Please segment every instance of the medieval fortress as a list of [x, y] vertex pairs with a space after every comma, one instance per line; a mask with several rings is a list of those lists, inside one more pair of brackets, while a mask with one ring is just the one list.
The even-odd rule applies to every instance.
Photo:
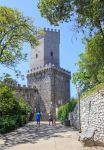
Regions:
[[63, 104], [70, 100], [70, 85], [71, 73], [68, 71], [60, 67], [60, 31], [58, 30], [48, 29], [44, 28], [45, 35], [43, 36], [37, 36], [37, 40], [38, 39], [40, 43], [39, 46], [35, 47], [31, 47], [30, 58], [30, 67], [27, 76], [27, 87], [20, 87], [18, 88], [18, 92], [22, 94], [30, 106], [32, 107], [33, 111], [40, 111], [44, 113], [47, 113], [51, 111], [56, 111], [56, 107], [57, 107], [61, 104]]

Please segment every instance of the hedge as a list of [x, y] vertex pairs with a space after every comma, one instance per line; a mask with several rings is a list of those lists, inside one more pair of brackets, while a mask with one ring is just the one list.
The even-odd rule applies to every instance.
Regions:
[[15, 93], [15, 92], [12, 88], [2, 84], [1, 82], [0, 85], [0, 133], [4, 133], [9, 132], [21, 126], [27, 122], [28, 120], [28, 114], [31, 113], [31, 109], [30, 108], [27, 104], [26, 101], [22, 98], [21, 98], [17, 100]]
[[59, 107], [58, 112], [58, 120], [62, 122], [65, 122], [63, 121], [68, 120], [69, 113], [73, 111], [77, 103], [77, 100], [74, 100], [70, 101], [70, 102], [63, 105]]
[[6, 116], [0, 117], [0, 133], [4, 133], [9, 132], [23, 125], [27, 122], [27, 116], [25, 115], [16, 115], [12, 116]]

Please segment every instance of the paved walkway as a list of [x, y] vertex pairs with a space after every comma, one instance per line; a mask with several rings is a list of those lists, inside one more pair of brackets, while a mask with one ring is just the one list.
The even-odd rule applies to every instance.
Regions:
[[48, 126], [48, 124], [43, 122], [40, 128], [36, 127], [36, 125], [32, 122], [21, 128], [15, 131], [4, 135], [5, 136], [0, 137], [0, 150], [104, 150], [104, 148], [98, 147], [97, 148], [93, 147], [89, 148], [90, 147], [83, 147], [83, 146], [78, 140], [78, 132], [74, 130], [72, 129], [74, 128], [65, 127], [59, 124], [55, 127]]

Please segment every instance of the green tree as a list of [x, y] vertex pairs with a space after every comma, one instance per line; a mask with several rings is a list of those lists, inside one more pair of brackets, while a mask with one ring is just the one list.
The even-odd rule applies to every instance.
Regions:
[[37, 32], [30, 17], [24, 17], [22, 13], [15, 9], [10, 8], [2, 6], [0, 6], [0, 64], [4, 65], [7, 67], [9, 67], [15, 70], [17, 64], [21, 62], [19, 61], [23, 61], [26, 60], [27, 54], [23, 53], [22, 50], [23, 44], [24, 42], [28, 42], [32, 45], [37, 45], [39, 44], [35, 36], [35, 35]]
[[77, 64], [79, 68], [77, 72], [75, 73], [74, 73], [73, 77], [73, 81], [75, 84], [79, 84], [82, 88], [83, 91], [85, 91], [93, 87], [97, 84], [104, 82], [104, 55], [103, 38], [101, 32], [96, 33], [93, 37], [94, 38], [86, 39], [86, 43], [85, 52], [81, 54], [80, 53], [79, 62], [78, 60]]
[[10, 74], [6, 73], [7, 74], [4, 73], [3, 75], [5, 76], [0, 77], [1, 80], [0, 81], [2, 83], [9, 86], [14, 87], [12, 86], [17, 86], [18, 82], [14, 79], [12, 78]]
[[86, 46], [85, 53], [81, 54], [79, 62], [77, 63], [79, 67], [78, 71], [73, 75], [73, 81], [75, 84], [78, 83], [80, 84], [83, 90], [87, 90], [100, 82], [104, 82], [104, 29], [103, 31], [104, 23], [104, 0], [39, 0], [38, 5], [38, 7], [41, 13], [41, 15], [45, 17], [51, 24], [55, 25], [59, 25], [59, 23], [67, 22], [75, 20], [76, 24], [76, 29], [82, 29], [83, 31], [87, 31], [88, 34], [89, 32], [90, 37], [91, 38], [86, 40]]
[[19, 109], [19, 105], [17, 101], [16, 100], [15, 91], [14, 93], [13, 89], [1, 83], [0, 84], [0, 116], [8, 115], [12, 114], [16, 114], [17, 113]]
[[31, 112], [31, 109], [23, 98], [20, 98], [18, 103], [19, 103], [20, 108], [19, 112], [20, 110], [19, 114], [20, 113], [23, 115], [28, 115], [29, 112]]
[[31, 109], [30, 108], [27, 104], [25, 100], [22, 99], [24, 98], [21, 98], [17, 100], [15, 92], [13, 89], [14, 88], [8, 87], [9, 86], [2, 84], [4, 83], [0, 83], [0, 133], [3, 133], [10, 132], [10, 131], [15, 129], [19, 127], [20, 126], [21, 126], [29, 121], [29, 113], [31, 113]]
[[102, 0], [39, 0], [38, 5], [38, 7], [41, 13], [41, 15], [45, 17], [50, 23], [55, 25], [59, 25], [60, 22], [68, 22], [72, 20], [75, 20], [78, 28], [90, 28], [90, 32], [94, 31], [95, 29], [99, 30], [102, 34], [104, 40], [104, 33], [102, 29], [104, 24], [104, 1]]

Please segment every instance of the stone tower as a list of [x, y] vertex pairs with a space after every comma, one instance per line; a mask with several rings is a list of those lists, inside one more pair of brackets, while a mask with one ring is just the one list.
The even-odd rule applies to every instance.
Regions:
[[40, 45], [31, 49], [30, 60], [30, 68], [27, 75], [28, 86], [36, 86], [38, 90], [40, 97], [40, 99], [38, 99], [38, 104], [36, 109], [41, 111], [44, 113], [48, 113], [51, 111], [56, 111], [56, 108], [59, 104], [60, 106], [59, 102], [61, 102], [61, 104], [65, 103], [70, 99], [70, 80], [71, 76], [70, 72], [66, 71], [66, 70], [61, 68], [60, 65], [59, 53], [60, 37], [60, 31], [55, 30], [51, 30], [47, 29], [44, 28], [45, 34], [44, 36], [39, 36], [37, 37], [40, 43]]
[[36, 47], [32, 48], [31, 47], [30, 64], [30, 69], [32, 69], [45, 66], [45, 65], [50, 63], [56, 65], [54, 66], [58, 66], [58, 68], [60, 64], [59, 63], [59, 52], [60, 36], [60, 31], [56, 31], [55, 29], [55, 31], [47, 29], [44, 29], [45, 33], [45, 36], [41, 37], [43, 36], [38, 37], [40, 36], [37, 37], [40, 43], [40, 45]]

